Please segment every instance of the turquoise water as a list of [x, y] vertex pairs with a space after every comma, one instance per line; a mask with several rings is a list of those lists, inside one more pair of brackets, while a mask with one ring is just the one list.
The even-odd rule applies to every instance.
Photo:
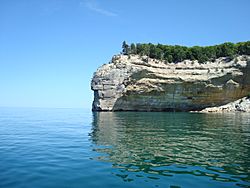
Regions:
[[148, 113], [138, 112], [94, 113], [79, 109], [0, 108], [0, 187], [6, 188], [13, 187], [23, 188], [56, 187], [120, 187], [162, 187], [181, 188], [201, 187], [206, 188], [227, 187], [250, 187], [250, 114], [201, 114], [179, 113]]

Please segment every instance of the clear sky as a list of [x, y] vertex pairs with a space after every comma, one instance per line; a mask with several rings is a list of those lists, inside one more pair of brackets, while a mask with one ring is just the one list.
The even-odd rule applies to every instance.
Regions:
[[113, 55], [121, 52], [121, 44], [125, 39], [128, 43], [135, 42], [144, 42], [185, 45], [189, 46], [198, 45], [212, 45], [228, 41], [235, 42], [250, 40], [250, 26], [249, 18], [250, 0], [128, 0], [124, 1], [118, 0], [0, 0], [0, 106], [47, 107], [76, 107], [91, 108], [93, 95], [89, 85], [94, 71], [101, 65], [108, 62]]

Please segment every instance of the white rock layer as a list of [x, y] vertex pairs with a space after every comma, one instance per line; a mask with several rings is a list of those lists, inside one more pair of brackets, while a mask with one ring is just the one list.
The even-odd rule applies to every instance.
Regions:
[[246, 97], [243, 98], [238, 100], [237, 100], [233, 102], [228, 103], [228, 104], [217, 107], [214, 107], [206, 108], [200, 111], [201, 112], [218, 112], [216, 113], [221, 112], [250, 112], [250, 99]]

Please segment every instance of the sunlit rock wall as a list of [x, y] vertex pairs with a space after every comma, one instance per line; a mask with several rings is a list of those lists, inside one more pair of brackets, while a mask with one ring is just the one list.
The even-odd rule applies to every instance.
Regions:
[[149, 58], [145, 56], [141, 57], [137, 55], [115, 55], [109, 63], [102, 66], [95, 72], [91, 84], [91, 88], [94, 92], [93, 111], [181, 111], [200, 110], [209, 107], [222, 105], [234, 101], [247, 95], [250, 91], [250, 56], [239, 56], [231, 60], [227, 58], [221, 58], [217, 59], [213, 62], [205, 62], [201, 64], [196, 61], [187, 60], [177, 63], [170, 63]]

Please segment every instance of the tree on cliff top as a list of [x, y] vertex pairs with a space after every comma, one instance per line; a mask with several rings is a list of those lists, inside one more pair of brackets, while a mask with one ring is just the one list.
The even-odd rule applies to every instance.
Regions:
[[237, 55], [250, 55], [250, 41], [237, 43], [236, 44], [229, 42], [217, 45], [211, 46], [203, 46], [205, 47], [197, 46], [189, 47], [177, 45], [174, 46], [168, 45], [157, 44], [157, 45], [151, 43], [145, 44], [138, 43], [129, 45], [124, 41], [122, 45], [122, 53], [125, 55], [134, 54], [141, 55], [145, 55], [151, 58], [159, 59], [177, 63], [186, 59], [197, 60], [201, 63], [209, 60], [212, 61], [220, 57], [227, 57], [231, 59]]
[[122, 52], [124, 55], [128, 55], [129, 53], [129, 45], [125, 42], [127, 41], [123, 41], [122, 46]]

